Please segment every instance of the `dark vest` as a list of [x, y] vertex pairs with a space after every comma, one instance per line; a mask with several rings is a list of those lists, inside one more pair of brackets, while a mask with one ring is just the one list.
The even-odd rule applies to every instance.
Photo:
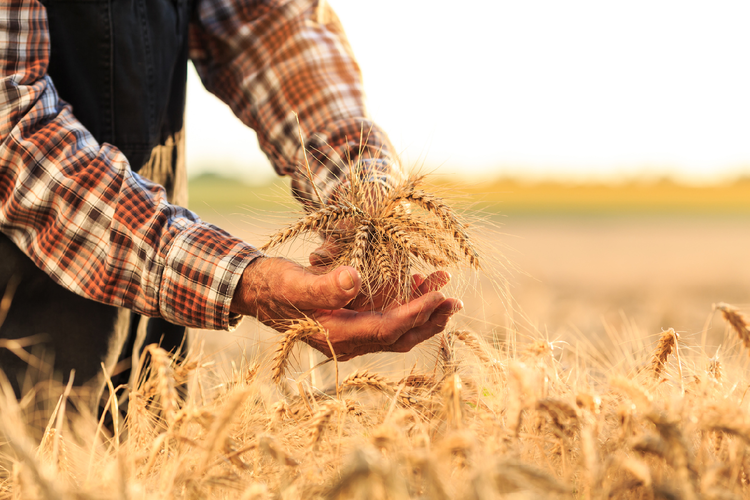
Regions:
[[48, 71], [62, 99], [73, 105], [74, 114], [99, 142], [114, 144], [126, 155], [133, 170], [163, 185], [172, 199], [177, 188], [179, 199], [185, 186], [175, 183], [184, 180], [183, 128], [188, 52], [188, 24], [192, 10], [190, 0], [42, 0], [48, 11], [51, 51]]
[[[61, 99], [73, 105], [73, 113], [100, 143], [112, 143], [126, 155], [133, 171], [163, 185], [173, 203], [186, 205], [186, 186], [183, 127], [188, 53], [188, 23], [192, 13], [192, 0], [42, 0], [48, 15], [51, 53], [48, 71]], [[50, 341], [44, 344], [47, 353], [54, 352], [56, 370], [65, 375], [75, 368], [77, 383], [85, 382], [101, 372], [99, 364], [111, 347], [111, 336], [124, 316], [117, 308], [87, 300], [62, 288], [41, 271], [4, 235], [0, 235], [0, 295], [14, 275], [21, 278], [5, 322], [0, 327], [0, 338], [17, 338], [46, 333]], [[147, 341], [163, 339], [168, 349], [181, 341], [184, 330], [161, 320], [149, 320]], [[7, 350], [0, 349], [0, 366], [9, 376], [17, 390], [19, 375], [27, 365]], [[132, 314], [125, 351], [130, 348], [140, 319]]]

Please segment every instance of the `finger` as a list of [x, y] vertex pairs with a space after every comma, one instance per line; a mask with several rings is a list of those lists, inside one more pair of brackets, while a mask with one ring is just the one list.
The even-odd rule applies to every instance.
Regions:
[[[389, 319], [378, 313], [360, 313], [350, 310], [322, 311], [315, 317], [328, 331], [330, 340], [339, 361], [344, 361], [360, 355], [387, 350], [401, 352], [405, 352], [444, 329], [450, 317], [463, 307], [461, 301], [454, 299], [443, 299], [441, 294], [435, 293], [421, 300], [425, 302], [421, 310], [431, 310], [428, 320], [417, 328], [409, 328], [409, 323], [384, 325]], [[330, 350], [326, 342], [313, 336], [305, 341], [330, 357]], [[395, 333], [395, 341], [389, 345], [383, 342], [380, 333], [394, 327], [406, 333]], [[402, 320], [415, 321], [413, 315], [405, 314]], [[434, 301], [438, 304], [435, 306], [430, 302]]]
[[428, 321], [437, 308], [446, 300], [444, 295], [440, 292], [431, 292], [413, 300], [403, 305], [388, 311], [383, 317], [378, 338], [379, 342], [386, 345], [390, 345], [397, 341], [403, 334], [410, 330], [421, 326]]
[[334, 255], [325, 245], [318, 248], [310, 254], [309, 259], [310, 264], [314, 267], [323, 267], [328, 266], [333, 263], [334, 259]]
[[416, 292], [420, 295], [423, 295], [430, 292], [437, 291], [441, 289], [450, 282], [451, 276], [447, 271], [436, 271], [428, 276], [417, 288]]
[[288, 285], [290, 289], [288, 293], [287, 300], [301, 310], [334, 309], [340, 309], [347, 305], [357, 294], [361, 286], [361, 278], [354, 268], [347, 266], [343, 266], [328, 273], [321, 275], [315, 275], [309, 272], [305, 272], [295, 277]]
[[414, 274], [412, 277], [412, 281], [411, 285], [412, 291], [416, 290], [425, 282], [426, 278], [424, 275], [420, 274]]
[[[375, 312], [358, 312], [347, 309], [333, 310], [320, 310], [314, 316], [327, 330], [336, 351], [349, 352], [355, 347], [373, 344], [381, 346], [380, 350], [396, 341], [405, 333], [416, 326], [420, 326], [426, 322], [438, 306], [446, 300], [441, 292], [433, 292], [404, 305], [385, 313]], [[344, 347], [337, 349], [337, 345]]]
[[445, 330], [448, 322], [452, 316], [463, 308], [463, 304], [460, 300], [448, 298], [434, 312], [426, 323], [419, 327], [411, 329], [390, 346], [389, 350], [396, 352], [408, 352], [415, 346], [421, 343], [435, 335]]

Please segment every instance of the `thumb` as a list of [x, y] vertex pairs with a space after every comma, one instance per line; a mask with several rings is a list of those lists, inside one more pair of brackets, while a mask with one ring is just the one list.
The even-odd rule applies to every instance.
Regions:
[[303, 309], [340, 309], [347, 305], [359, 292], [361, 285], [361, 278], [358, 272], [352, 267], [343, 266], [321, 276], [306, 272], [305, 277], [299, 284], [301, 288], [299, 307]]

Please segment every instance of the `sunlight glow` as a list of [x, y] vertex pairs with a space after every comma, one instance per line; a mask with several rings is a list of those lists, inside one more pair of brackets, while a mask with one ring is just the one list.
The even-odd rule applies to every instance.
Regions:
[[[692, 182], [716, 181], [750, 172], [750, 31], [745, 27], [750, 16], [750, 3], [740, 1], [712, 2], [638, 0], [618, 3], [580, 0], [565, 2], [550, 0], [462, 2], [384, 0], [375, 4], [350, 0], [331, 0], [345, 27], [364, 74], [370, 111], [391, 137], [407, 164], [422, 163], [441, 172], [496, 177], [505, 175], [565, 179], [652, 178], [667, 174]], [[191, 175], [207, 169], [235, 173], [242, 170], [245, 177], [266, 179], [274, 175], [253, 137], [224, 106], [201, 90], [196, 76], [190, 79], [188, 103], [188, 150]]]

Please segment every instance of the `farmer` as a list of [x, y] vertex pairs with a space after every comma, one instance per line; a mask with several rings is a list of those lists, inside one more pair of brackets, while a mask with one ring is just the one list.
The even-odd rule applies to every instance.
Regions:
[[[313, 188], [301, 169], [305, 152], [299, 142], [296, 111], [316, 184], [327, 202], [343, 190], [349, 164], [358, 163], [373, 189], [394, 183], [401, 175], [391, 144], [365, 111], [360, 73], [337, 17], [322, 1], [306, 0], [11, 0], [0, 5], [0, 293], [13, 298], [9, 310], [0, 310], [0, 339], [26, 339], [9, 349], [0, 347], [0, 365], [18, 391], [34, 345], [55, 353], [55, 369], [66, 375], [75, 368], [78, 383], [102, 377], [101, 361], [117, 382], [123, 382], [140, 345], [158, 342], [168, 350], [178, 350], [187, 327], [232, 330], [246, 314], [273, 326], [284, 320], [313, 315], [328, 329], [335, 353], [342, 359], [374, 351], [406, 351], [442, 330], [461, 303], [438, 292], [449, 278], [445, 272], [415, 278], [413, 300], [387, 311], [346, 308], [359, 293], [361, 281], [355, 269], [346, 266], [316, 275], [289, 260], [266, 257], [254, 247], [203, 221], [187, 209], [183, 122], [188, 58], [194, 63], [206, 87], [224, 101], [243, 122], [257, 132], [260, 145], [279, 174], [291, 176], [294, 195], [309, 205]], [[324, 265], [333, 242], [327, 242], [309, 258], [312, 265]], [[324, 338], [310, 338], [310, 344], [330, 355]]]

